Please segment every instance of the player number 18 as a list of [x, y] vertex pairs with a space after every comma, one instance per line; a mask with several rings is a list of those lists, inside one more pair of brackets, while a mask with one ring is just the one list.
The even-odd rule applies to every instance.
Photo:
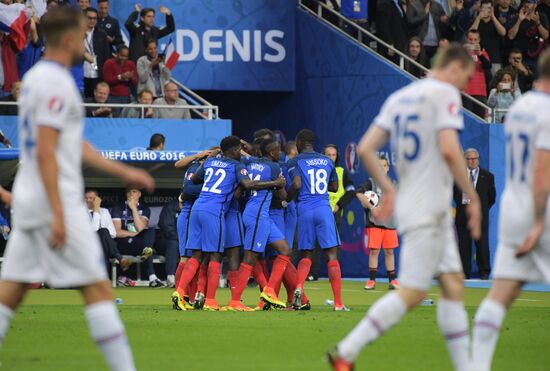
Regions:
[[310, 179], [310, 188], [311, 194], [324, 194], [327, 192], [328, 184], [328, 175], [325, 169], [311, 169], [307, 171]]

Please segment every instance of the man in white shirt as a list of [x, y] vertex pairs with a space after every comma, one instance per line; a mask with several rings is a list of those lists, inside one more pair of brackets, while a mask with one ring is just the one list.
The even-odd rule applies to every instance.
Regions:
[[88, 189], [85, 194], [85, 199], [93, 228], [98, 234], [103, 250], [107, 272], [110, 272], [110, 259], [117, 259], [123, 271], [126, 271], [132, 263], [129, 259], [123, 258], [118, 249], [114, 238], [116, 238], [116, 230], [109, 210], [100, 206], [102, 201], [99, 196], [98, 191], [94, 189]]

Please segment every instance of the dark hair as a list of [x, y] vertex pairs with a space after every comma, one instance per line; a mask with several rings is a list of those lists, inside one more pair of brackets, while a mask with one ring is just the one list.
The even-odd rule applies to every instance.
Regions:
[[147, 47], [151, 44], [154, 43], [155, 45], [159, 45], [158, 44], [157, 40], [156, 40], [152, 38], [150, 39], [148, 39], [146, 43], [146, 47]]
[[550, 49], [546, 49], [540, 56], [538, 60], [538, 69], [539, 75], [541, 78], [550, 79]]
[[156, 133], [152, 135], [150, 139], [149, 149], [155, 148], [159, 146], [164, 143], [165, 143], [165, 136], [159, 133]]
[[325, 154], [325, 150], [329, 148], [332, 148], [337, 151], [336, 152], [337, 154], [335, 162], [337, 165], [339, 162], [339, 152], [338, 147], [334, 144], [327, 144], [323, 149], [323, 154]]
[[260, 144], [260, 151], [262, 155], [263, 156], [267, 155], [269, 151], [268, 152], [268, 147], [273, 144], [276, 143], [278, 143], [273, 139], [264, 139]]
[[383, 154], [378, 154], [378, 159], [381, 160], [385, 160], [388, 165], [389, 163], [389, 161], [387, 157]]
[[493, 1], [491, 0], [481, 0], [480, 6], [482, 6], [484, 4], [491, 4], [489, 5], [493, 6]]
[[287, 142], [284, 148], [285, 154], [288, 155], [291, 151], [293, 147], [296, 148], [296, 142], [293, 140], [291, 140]]
[[511, 76], [512, 81], [515, 81], [516, 74], [512, 67], [508, 67], [502, 68], [497, 71], [493, 79], [493, 84], [492, 84], [494, 88], [502, 81], [503, 77], [507, 74]]
[[220, 143], [220, 147], [222, 151], [224, 153], [232, 149], [241, 145], [240, 138], [236, 136], [228, 136], [224, 138], [223, 138], [221, 142]]
[[85, 190], [85, 194], [88, 193], [95, 193], [98, 197], [99, 195], [99, 193], [97, 189], [91, 188], [89, 188]]
[[298, 133], [296, 138], [299, 139], [302, 145], [306, 143], [312, 145], [316, 144], [315, 143], [315, 138], [316, 140], [315, 133], [311, 130], [307, 129], [303, 129], [298, 132]]
[[50, 45], [53, 46], [59, 46], [63, 35], [79, 29], [81, 25], [82, 15], [81, 11], [76, 8], [70, 7], [58, 7], [47, 12], [43, 17], [41, 24], [46, 42], [46, 46]]
[[434, 65], [434, 69], [441, 69], [445, 68], [452, 63], [456, 61], [460, 62], [464, 67], [468, 66], [473, 65], [474, 61], [468, 51], [461, 45], [455, 42], [454, 42], [438, 51], [435, 57]]
[[89, 8], [86, 8], [84, 12], [86, 13], [91, 12], [96, 13], [94, 14], [98, 15], [98, 11], [97, 9], [92, 7], [87, 7]]
[[107, 2], [108, 4], [109, 0], [99, 0], [97, 2], [99, 6], [100, 3], [104, 3]]
[[138, 98], [142, 98], [143, 94], [148, 93], [149, 95], [150, 93], [153, 98], [154, 96], [154, 95], [151, 91], [147, 89], [145, 89], [141, 90], [138, 94]]
[[129, 50], [128, 46], [126, 46], [126, 45], [122, 43], [118, 45], [116, 49], [116, 53], [118, 54], [119, 53], [123, 50], [125, 50], [123, 49]]
[[508, 54], [522, 54], [523, 56], [522, 50], [516, 47], [516, 48], [511, 49], [510, 53]]
[[271, 130], [266, 128], [263, 128], [258, 130], [253, 133], [253, 138], [254, 140], [260, 138], [260, 139], [266, 136], [269, 136], [270, 138], [274, 138], [274, 134]]
[[471, 29], [469, 30], [468, 30], [467, 34], [473, 34], [480, 35], [479, 31], [476, 29]]
[[149, 12], [153, 12], [153, 14], [155, 14], [155, 10], [152, 8], [143, 8], [140, 13], [140, 17], [142, 17], [142, 18], [146, 16]]

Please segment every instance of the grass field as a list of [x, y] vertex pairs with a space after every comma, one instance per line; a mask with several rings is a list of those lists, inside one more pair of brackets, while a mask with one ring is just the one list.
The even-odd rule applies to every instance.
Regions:
[[[141, 288], [116, 289], [116, 295], [125, 301], [118, 307], [126, 326], [139, 370], [328, 370], [323, 354], [352, 328], [362, 317], [369, 305], [386, 292], [386, 285], [378, 284], [376, 293], [363, 291], [361, 282], [345, 282], [343, 287], [345, 303], [353, 309], [349, 313], [333, 312], [323, 305], [325, 299], [332, 297], [328, 281], [318, 281], [305, 287], [314, 306], [312, 312], [261, 312], [245, 313], [223, 312], [177, 312], [172, 310], [169, 301], [170, 290]], [[17, 313], [0, 354], [0, 370], [102, 370], [106, 368], [98, 351], [88, 335], [78, 293], [71, 290], [33, 290]], [[363, 352], [357, 364], [357, 370], [450, 370], [451, 366], [435, 320], [435, 306], [417, 308], [384, 337]], [[494, 363], [494, 370], [550, 370], [550, 293], [529, 292], [523, 294], [505, 321]], [[481, 289], [467, 289], [466, 304], [471, 319], [486, 291]], [[257, 289], [246, 289], [245, 300], [248, 305], [257, 304]], [[229, 297], [229, 290], [219, 290], [220, 302], [225, 303]], [[430, 294], [437, 302], [437, 288]]]

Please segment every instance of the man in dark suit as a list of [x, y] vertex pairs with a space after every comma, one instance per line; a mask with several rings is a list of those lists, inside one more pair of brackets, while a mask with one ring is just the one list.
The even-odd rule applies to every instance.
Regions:
[[94, 92], [95, 86], [98, 82], [103, 80], [103, 66], [106, 60], [111, 57], [111, 52], [107, 37], [105, 33], [97, 27], [98, 15], [98, 11], [94, 8], [87, 8], [85, 13], [87, 18], [87, 26], [86, 37], [84, 41], [86, 50], [84, 54], [84, 93], [87, 98], [92, 97]]
[[[481, 279], [488, 279], [491, 268], [490, 262], [488, 230], [489, 222], [489, 210], [495, 202], [496, 198], [496, 192], [494, 179], [494, 175], [488, 171], [479, 167], [479, 152], [472, 148], [465, 151], [465, 156], [468, 169], [468, 174], [480, 198], [483, 218], [482, 223], [482, 233], [479, 241], [475, 241], [476, 249], [476, 262]], [[471, 272], [472, 250], [472, 240], [468, 229], [465, 208], [469, 203], [469, 199], [454, 186], [454, 199], [456, 206], [456, 216], [455, 221], [461, 258], [465, 275], [470, 279]]]
[[[378, 6], [376, 18], [381, 21], [377, 22], [377, 36], [400, 51], [405, 52], [409, 36], [408, 27], [406, 17], [406, 10], [403, 6], [404, 1], [400, 0], [382, 0], [378, 2]], [[397, 63], [399, 60], [398, 56], [390, 50], [381, 46], [379, 48], [380, 53], [390, 59]]]

